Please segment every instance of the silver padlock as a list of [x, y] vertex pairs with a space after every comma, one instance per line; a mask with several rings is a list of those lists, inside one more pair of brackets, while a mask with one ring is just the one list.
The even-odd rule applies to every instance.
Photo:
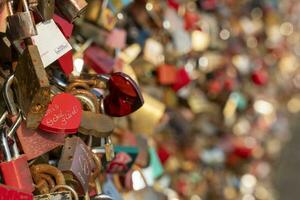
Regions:
[[87, 7], [88, 3], [84, 0], [58, 0], [60, 1], [56, 1], [56, 5], [62, 14], [66, 17], [69, 22], [73, 22], [76, 18], [81, 16], [85, 11]]
[[8, 3], [9, 16], [7, 17], [8, 27], [8, 32], [9, 36], [12, 41], [25, 39], [37, 35], [37, 31], [35, 25], [35, 23], [30, 11], [26, 0], [22, 0], [24, 12], [20, 12], [14, 13], [13, 4], [14, 0], [10, 0], [6, 3]]

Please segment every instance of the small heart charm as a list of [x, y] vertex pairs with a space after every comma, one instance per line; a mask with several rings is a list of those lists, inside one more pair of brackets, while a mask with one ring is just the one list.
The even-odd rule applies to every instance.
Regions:
[[39, 126], [40, 129], [51, 133], [57, 133], [72, 134], [77, 133], [81, 120], [82, 112], [82, 107], [80, 102], [77, 98], [70, 94], [66, 93], [62, 93], [57, 95], [52, 99], [52, 101], [49, 105], [46, 113]]

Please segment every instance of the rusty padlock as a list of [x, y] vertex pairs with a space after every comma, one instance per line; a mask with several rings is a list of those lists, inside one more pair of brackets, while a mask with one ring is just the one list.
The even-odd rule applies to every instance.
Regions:
[[26, 119], [26, 126], [33, 129], [37, 128], [43, 117], [47, 109], [48, 105], [50, 101], [50, 87], [46, 72], [45, 71], [37, 46], [33, 45], [27, 45], [27, 46], [20, 58], [15, 71], [15, 81], [17, 82], [18, 90], [17, 94], [19, 105]]
[[33, 36], [37, 35], [37, 31], [35, 25], [35, 23], [30, 11], [26, 0], [22, 0], [24, 11], [25, 12], [14, 13], [13, 5], [14, 1], [12, 0], [8, 0], [10, 1], [7, 1], [9, 13], [9, 17], [8, 15], [7, 20], [9, 26], [8, 29], [8, 33], [12, 41], [13, 40], [21, 40]]
[[78, 193], [79, 194], [85, 194], [88, 190], [90, 176], [92, 175], [92, 171], [94, 171], [95, 165], [95, 164], [92, 157], [92, 153], [88, 146], [78, 137], [73, 137], [69, 138], [66, 138], [61, 157], [58, 164], [58, 168], [66, 174], [71, 176], [80, 183], [77, 189], [76, 187], [75, 189]]
[[[26, 155], [28, 160], [30, 160], [42, 155], [59, 146], [63, 145], [64, 141], [64, 135], [55, 135], [44, 132], [37, 130], [34, 131], [30, 129], [26, 128], [25, 122], [22, 121], [22, 116], [18, 115], [19, 112], [14, 102], [13, 96], [9, 92], [14, 80], [14, 75], [11, 75], [6, 81], [4, 85], [3, 96], [8, 108], [8, 112], [11, 117], [11, 119], [18, 128], [16, 132], [19, 141], [21, 145], [23, 151]], [[14, 131], [9, 131], [8, 136], [13, 138]], [[36, 148], [31, 148], [34, 146]]]
[[[74, 82], [76, 83], [71, 83], [67, 88], [66, 90], [70, 93], [74, 95], [76, 97], [82, 102], [82, 106], [89, 111], [83, 111], [83, 112], [79, 129], [79, 132], [85, 135], [91, 135], [95, 137], [105, 137], [109, 136], [112, 132], [114, 128], [113, 121], [111, 118], [105, 115], [99, 113], [99, 108], [100, 108], [98, 99], [97, 99], [96, 95], [95, 95], [89, 91], [88, 91], [89, 89], [88, 85], [84, 83], [80, 83]], [[84, 88], [88, 90], [78, 89], [74, 88], [76, 87], [80, 87]], [[92, 81], [91, 79], [90, 82]]]
[[57, 7], [60, 11], [68, 20], [68, 21], [73, 22], [76, 18], [81, 16], [85, 11], [88, 4], [87, 3], [85, 0], [66, 0], [62, 1], [56, 1], [56, 5]]
[[[55, 167], [50, 165], [44, 164], [37, 164], [39, 165], [34, 165], [30, 167], [30, 168], [32, 175], [34, 181], [40, 194], [45, 194], [50, 192], [50, 188], [51, 190], [56, 184], [59, 185], [64, 185], [66, 184], [65, 179], [61, 171]], [[54, 185], [52, 185], [52, 182], [48, 179], [50, 176], [50, 179], [54, 178]], [[51, 182], [50, 184], [48, 183]]]
[[[55, 180], [53, 187], [49, 188], [46, 189], [48, 190], [41, 190], [41, 188], [38, 188], [41, 195], [40, 195], [33, 197], [37, 200], [48, 199], [57, 199], [59, 196], [59, 199], [67, 200], [71, 200], [72, 198], [71, 194], [73, 194], [74, 198], [78, 200], [78, 196], [75, 190], [71, 187], [67, 185], [63, 174], [59, 169], [53, 166], [46, 164], [37, 164], [39, 165], [35, 165], [31, 166], [31, 170], [32, 174], [37, 186], [39, 186], [45, 177], [48, 177], [45, 179], [48, 179], [47, 182], [49, 182], [49, 178], [50, 176], [50, 179], [54, 178]], [[70, 190], [66, 192], [61, 190]], [[52, 179], [50, 182], [54, 182]], [[59, 190], [59, 192], [55, 191]]]

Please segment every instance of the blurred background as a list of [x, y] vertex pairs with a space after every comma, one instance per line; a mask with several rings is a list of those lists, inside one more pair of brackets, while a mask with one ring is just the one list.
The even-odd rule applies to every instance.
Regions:
[[[300, 191], [298, 187], [300, 179], [298, 171], [300, 165], [298, 124], [300, 105], [300, 96], [298, 92], [300, 85], [299, 61], [300, 51], [299, 17], [300, 2], [295, 0], [169, 0], [103, 1], [101, 8], [104, 15], [99, 19], [97, 1], [91, 0], [84, 19], [76, 21], [76, 32], [80, 37], [74, 37], [74, 41], [86, 40], [92, 37], [94, 43], [110, 54], [118, 57], [121, 61], [113, 70], [122, 70], [136, 80], [143, 92], [145, 104], [141, 109], [130, 116], [130, 124], [120, 119], [116, 122], [121, 129], [145, 138], [152, 149], [157, 150], [156, 165], [151, 165], [152, 174], [145, 168], [143, 172], [148, 184], [161, 189], [170, 199], [211, 200], [269, 200], [273, 199], [288, 200], [298, 200]], [[82, 70], [82, 57], [74, 60], [75, 72]], [[138, 188], [143, 186], [138, 177], [133, 177], [134, 184]], [[126, 137], [116, 142], [122, 144], [130, 143]]]
[[[84, 16], [75, 20], [73, 25], [56, 14], [53, 19], [74, 49], [46, 69], [52, 81], [63, 82], [61, 74], [78, 76], [83, 72], [105, 74], [122, 71], [130, 76], [138, 85], [145, 101], [140, 109], [129, 116], [113, 119], [116, 127], [111, 141], [120, 152], [126, 152], [126, 146], [132, 146], [138, 149], [140, 154], [127, 151], [130, 162], [124, 164], [126, 170], [117, 168], [118, 179], [113, 179], [111, 175], [107, 175], [109, 182], [103, 186], [104, 193], [107, 187], [114, 187], [119, 199], [180, 200], [298, 200], [300, 195], [299, 187], [300, 183], [300, 152], [299, 118], [300, 104], [300, 70], [299, 66], [300, 48], [300, 0], [96, 0], [89, 0]], [[139, 168], [128, 172], [134, 162]], [[131, 110], [124, 103], [125, 108], [119, 112]], [[139, 97], [138, 89], [134, 88], [135, 95]], [[101, 91], [92, 91], [101, 97]], [[4, 52], [0, 57], [5, 57]]]

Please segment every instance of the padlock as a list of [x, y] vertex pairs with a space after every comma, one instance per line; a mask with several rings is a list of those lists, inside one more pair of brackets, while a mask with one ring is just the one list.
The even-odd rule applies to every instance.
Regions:
[[103, 50], [100, 48], [96, 46], [92, 46], [88, 48], [87, 48], [85, 52], [84, 51], [84, 56], [83, 58], [87, 66], [89, 66], [99, 74], [108, 74], [112, 72], [115, 62], [113, 58]]
[[17, 149], [18, 148], [13, 148], [14, 154], [14, 158], [12, 158], [9, 145], [4, 131], [1, 134], [1, 139], [3, 147], [3, 149], [6, 159], [4, 162], [0, 163], [0, 167], [5, 184], [19, 189], [24, 191], [30, 193], [34, 191], [33, 183], [29, 167], [29, 164], [27, 163], [27, 159], [25, 155], [20, 155]]
[[43, 21], [47, 21], [52, 19], [54, 14], [55, 6], [55, 0], [38, 0], [38, 4], [37, 6], [39, 13], [43, 19]]
[[129, 168], [130, 170], [133, 164], [134, 164], [139, 152], [138, 149], [139, 148], [127, 146], [115, 146], [114, 148], [114, 152], [115, 156], [113, 160], [109, 163], [107, 165], [107, 169], [106, 169], [108, 173], [117, 173], [122, 174], [128, 172]]
[[[33, 175], [33, 177], [41, 195], [36, 196], [33, 198], [38, 199], [47, 199], [47, 198], [51, 199], [55, 199], [59, 197], [66, 200], [71, 199], [72, 199], [71, 193], [75, 199], [78, 199], [78, 195], [75, 190], [71, 187], [67, 185], [63, 174], [59, 169], [53, 166], [46, 164], [37, 164], [39, 165], [35, 165], [31, 166], [31, 171]], [[43, 177], [43, 175], [48, 175], [54, 178], [55, 180], [55, 186], [46, 191], [44, 191], [40, 190], [38, 186], [39, 186]], [[68, 190], [71, 192], [55, 192], [58, 190]]]
[[37, 46], [33, 45], [28, 45], [21, 56], [15, 71], [15, 79], [17, 83], [17, 97], [19, 105], [26, 119], [26, 126], [29, 128], [36, 129], [39, 125], [42, 119], [46, 112], [48, 105], [50, 101], [50, 87], [46, 72], [43, 65]]
[[80, 183], [77, 188], [74, 189], [80, 194], [84, 194], [88, 191], [89, 181], [91, 174], [95, 167], [95, 164], [93, 160], [93, 156], [91, 151], [87, 145], [78, 137], [72, 137], [70, 138], [66, 138], [64, 147], [63, 148], [61, 157], [58, 164], [58, 168], [63, 171], [63, 173], [67, 174], [71, 176], [77, 181]]
[[101, 102], [100, 107], [101, 112], [107, 115], [115, 117], [121, 117], [127, 115], [134, 112], [142, 106], [144, 102], [143, 97], [141, 93], [139, 88], [133, 79], [127, 75], [121, 72], [116, 72], [109, 75], [99, 75], [81, 74], [83, 79], [79, 79], [71, 80], [78, 84], [85, 84], [87, 88], [88, 86], [103, 89], [109, 89], [109, 94], [105, 96]]
[[95, 24], [97, 24], [99, 23], [100, 15], [102, 8], [102, 0], [90, 0], [88, 3], [87, 9], [86, 12], [84, 19]]
[[56, 5], [57, 7], [60, 11], [68, 20], [68, 21], [73, 22], [76, 18], [81, 16], [85, 11], [88, 4], [87, 3], [85, 0], [66, 0], [62, 1], [56, 1]]
[[178, 69], [176, 77], [176, 81], [172, 86], [173, 90], [177, 92], [179, 90], [187, 85], [191, 82], [191, 79], [185, 68], [180, 68], [182, 69]]
[[3, 200], [33, 200], [33, 196], [32, 193], [25, 192], [12, 187], [6, 185], [0, 184], [0, 199]]
[[[96, 196], [95, 194], [92, 198], [91, 196], [91, 200], [113, 200], [113, 198], [108, 195], [103, 193], [102, 190], [101, 183], [100, 185], [99, 177], [96, 177], [95, 180]], [[101, 162], [99, 158], [96, 154], [93, 154], [93, 158], [95, 163], [97, 164], [95, 165], [101, 166]]]
[[72, 134], [77, 133], [80, 124], [82, 113], [82, 108], [80, 102], [73, 95], [66, 93], [61, 93], [54, 96], [51, 103], [49, 105], [46, 113], [41, 122], [39, 126], [39, 130], [40, 129], [47, 132], [56, 134], [60, 133], [65, 134]]
[[[78, 82], [75, 82], [70, 84], [66, 87], [66, 91], [78, 98], [82, 104], [83, 108], [88, 111], [83, 111], [80, 124], [79, 131], [82, 134], [87, 135], [91, 135], [95, 137], [105, 137], [109, 136], [112, 132], [114, 127], [113, 122], [111, 118], [105, 115], [99, 113], [100, 108], [99, 103], [97, 98], [94, 94], [89, 91], [89, 87], [86, 83], [78, 81], [84, 81], [82, 80], [77, 80]], [[98, 84], [93, 82], [93, 80], [88, 80], [87, 83], [89, 82], [94, 84], [91, 85], [96, 85]], [[76, 89], [77, 87], [80, 88], [86, 88], [84, 89]]]
[[157, 76], [158, 82], [162, 85], [171, 85], [175, 83], [176, 82], [177, 70], [175, 66], [171, 65], [163, 64], [165, 65], [162, 65], [158, 66], [156, 72], [157, 72]]
[[103, 105], [104, 113], [110, 116], [119, 117], [127, 115], [134, 112], [140, 108], [144, 104], [144, 100], [139, 88], [135, 82], [127, 75], [121, 72], [117, 72], [112, 74], [107, 82], [107, 86], [109, 91], [109, 95], [105, 96], [103, 100]]
[[[34, 131], [30, 129], [26, 128], [26, 123], [22, 122], [22, 118], [18, 117], [18, 111], [13, 99], [12, 95], [9, 95], [9, 91], [14, 80], [14, 75], [11, 75], [6, 81], [4, 85], [3, 96], [6, 103], [10, 115], [13, 122], [19, 122], [14, 124], [20, 123], [18, 128], [16, 132], [23, 151], [26, 155], [28, 160], [33, 159], [46, 153], [55, 148], [64, 144], [64, 139], [65, 135], [56, 135], [50, 134], [37, 130]], [[9, 134], [10, 137], [13, 134]], [[34, 146], [36, 148], [31, 148]]]
[[[61, 171], [59, 171], [56, 167], [44, 164], [40, 165], [32, 165], [30, 168], [33, 179], [36, 186], [36, 192], [38, 192], [40, 194], [48, 194], [53, 187], [55, 187], [56, 184], [65, 184], [65, 179]], [[51, 178], [53, 177], [55, 180], [55, 181]]]
[[137, 111], [131, 114], [130, 117], [132, 121], [132, 130], [135, 132], [142, 133], [140, 134], [150, 135], [154, 132], [154, 128], [157, 127], [160, 121], [163, 117], [165, 112], [166, 106], [161, 102], [149, 95], [143, 92], [143, 96], [145, 100], [145, 104]]
[[68, 39], [71, 37], [73, 31], [74, 25], [58, 15], [54, 14], [53, 19], [54, 21], [60, 29], [64, 36]]
[[6, 3], [8, 4], [9, 16], [7, 17], [7, 21], [9, 26], [8, 28], [8, 32], [12, 41], [25, 39], [37, 35], [37, 31], [35, 25], [35, 23], [30, 11], [26, 0], [22, 0], [24, 11], [19, 13], [14, 13], [13, 8], [13, 0], [10, 0]]

